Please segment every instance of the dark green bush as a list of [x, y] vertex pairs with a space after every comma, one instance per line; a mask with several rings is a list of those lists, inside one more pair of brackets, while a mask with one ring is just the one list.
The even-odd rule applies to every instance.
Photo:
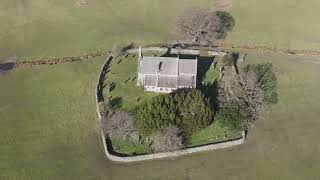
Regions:
[[210, 107], [209, 100], [204, 96], [200, 90], [194, 89], [182, 89], [184, 90], [179, 90], [170, 94], [161, 95], [154, 98], [142, 105], [137, 108], [135, 114], [135, 118], [138, 123], [139, 132], [142, 137], [147, 137], [153, 134], [162, 128], [172, 125], [179, 127], [184, 135], [190, 135], [209, 125], [212, 121], [213, 113]]
[[230, 32], [233, 28], [235, 25], [235, 21], [233, 17], [232, 17], [230, 13], [223, 11], [217, 11], [216, 14], [219, 18], [220, 20], [219, 35], [219, 39], [225, 38], [227, 36], [228, 32]]
[[221, 108], [217, 114], [216, 113], [215, 120], [218, 122], [224, 127], [227, 127], [231, 129], [232, 130], [243, 130], [247, 128], [248, 124], [246, 120], [248, 115], [236, 104], [236, 103], [232, 102], [222, 109]]
[[274, 104], [278, 102], [278, 96], [276, 91], [277, 79], [273, 68], [272, 63], [263, 63], [261, 64], [251, 65], [247, 65], [244, 69], [245, 73], [246, 72], [253, 70], [256, 74], [257, 76], [257, 82], [259, 86], [264, 92], [264, 100], [265, 102]]

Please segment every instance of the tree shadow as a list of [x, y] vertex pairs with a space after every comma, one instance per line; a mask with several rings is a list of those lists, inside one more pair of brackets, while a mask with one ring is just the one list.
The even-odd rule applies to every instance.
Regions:
[[223, 39], [226, 38], [226, 37], [230, 31], [232, 31], [236, 23], [235, 24], [235, 20], [229, 12], [223, 11], [217, 11], [216, 13], [220, 20], [220, 25], [218, 37], [219, 39]]
[[231, 55], [234, 67], [236, 71], [236, 74], [240, 74], [239, 73], [238, 64], [237, 66], [239, 58], [239, 53], [237, 53], [233, 52]]
[[210, 99], [209, 100], [211, 106], [214, 110], [218, 110], [219, 108], [218, 95], [218, 81], [216, 80], [212, 83], [207, 85], [203, 85], [202, 88], [201, 88], [206, 97]]
[[123, 103], [123, 99], [120, 97], [114, 97], [116, 98], [112, 98], [109, 102], [109, 106], [114, 109], [118, 109], [121, 108]]
[[5, 73], [10, 71], [14, 69], [15, 67], [15, 63], [13, 62], [7, 62], [0, 64], [0, 74], [5, 74]]
[[1, 62], [0, 60], [0, 74], [4, 74], [12, 70], [16, 67], [16, 63], [17, 59], [16, 57], [11, 57]]

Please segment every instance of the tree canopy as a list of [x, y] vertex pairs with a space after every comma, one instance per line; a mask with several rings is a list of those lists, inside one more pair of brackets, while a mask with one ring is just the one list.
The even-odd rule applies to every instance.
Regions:
[[182, 136], [181, 135], [180, 129], [176, 127], [171, 125], [171, 126], [166, 127], [159, 130], [158, 130], [153, 138], [153, 142], [151, 146], [152, 149], [157, 152], [170, 151], [174, 150], [181, 149], [184, 147], [183, 141], [184, 141]]
[[256, 76], [257, 83], [260, 88], [264, 91], [264, 101], [268, 103], [273, 103], [271, 104], [277, 103], [278, 99], [278, 96], [276, 91], [277, 79], [275, 74], [274, 71], [272, 63], [261, 63], [263, 64], [258, 64], [248, 65], [244, 68], [244, 72], [248, 72], [251, 71], [255, 72]]
[[174, 125], [181, 129], [181, 130], [184, 135], [189, 135], [200, 130], [201, 129], [208, 126], [212, 122], [213, 116], [213, 112], [210, 107], [209, 100], [204, 96], [200, 90], [194, 89], [181, 89], [171, 94], [167, 94], [158, 96], [154, 98], [142, 105], [138, 107], [135, 114], [135, 118], [138, 122], [139, 132], [141, 136], [146, 137], [150, 136], [156, 132], [160, 129], [166, 127], [170, 125]]
[[218, 11], [216, 12], [208, 9], [198, 8], [193, 8], [185, 11], [180, 15], [176, 18], [174, 26], [172, 33], [175, 39], [189, 44], [212, 45], [217, 45], [217, 41], [226, 37], [228, 32], [232, 30], [235, 24], [235, 21], [231, 15], [227, 12]]

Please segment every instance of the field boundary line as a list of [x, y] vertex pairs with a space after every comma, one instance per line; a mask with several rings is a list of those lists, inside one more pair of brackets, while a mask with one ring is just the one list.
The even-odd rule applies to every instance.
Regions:
[[[246, 45], [240, 46], [228, 44], [224, 44], [224, 45], [211, 48], [207, 47], [203, 47], [206, 48], [210, 51], [215, 51], [220, 53], [224, 53], [230, 51], [243, 51], [252, 50], [258, 53], [266, 53], [264, 52], [278, 53], [290, 55], [314, 56], [320, 56], [320, 51], [312, 50], [304, 50], [279, 48], [275, 48], [264, 46], [250, 46]], [[18, 60], [16, 63], [16, 68], [20, 68], [25, 67], [27, 68], [35, 66], [43, 65], [47, 65], [66, 64], [78, 62], [80, 61], [91, 60], [92, 58], [104, 56], [108, 55], [111, 51], [95, 51], [97, 52], [87, 53], [82, 55], [76, 56], [70, 56], [58, 58], [44, 58], [40, 59]], [[143, 48], [155, 49], [158, 48], [164, 48], [171, 49], [167, 48], [173, 45], [171, 44], [164, 44], [158, 43], [160, 44], [151, 44], [143, 46]], [[200, 47], [189, 47], [193, 50], [197, 50], [202, 51]], [[178, 49], [182, 51], [187, 49]], [[176, 49], [178, 48], [171, 48]]]

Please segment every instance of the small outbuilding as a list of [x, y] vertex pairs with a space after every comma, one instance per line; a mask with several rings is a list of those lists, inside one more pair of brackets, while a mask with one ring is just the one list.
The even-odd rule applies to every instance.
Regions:
[[138, 68], [138, 73], [137, 86], [143, 86], [145, 91], [150, 91], [160, 93], [169, 93], [175, 90], [182, 88], [196, 88], [197, 74], [197, 64], [198, 58], [192, 59], [180, 59], [180, 57], [153, 57], [143, 56], [140, 47], [139, 51]]

